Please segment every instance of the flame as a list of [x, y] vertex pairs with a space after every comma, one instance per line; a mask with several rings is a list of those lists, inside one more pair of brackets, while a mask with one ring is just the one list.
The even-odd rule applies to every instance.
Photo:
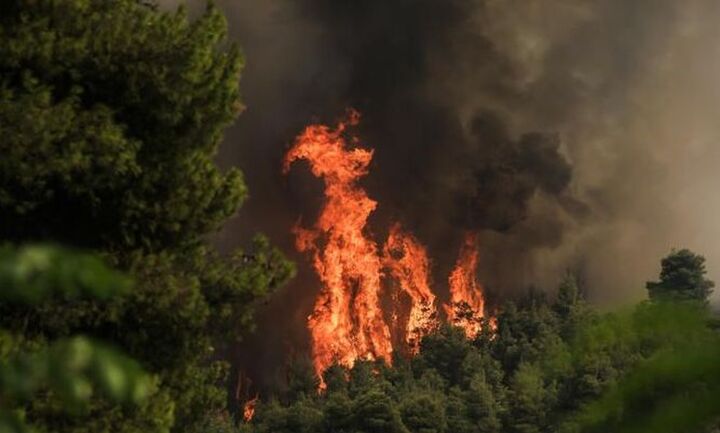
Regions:
[[314, 366], [318, 376], [322, 378], [322, 372], [335, 362], [350, 368], [359, 359], [391, 361], [392, 347], [389, 328], [385, 322], [380, 304], [380, 294], [382, 265], [376, 243], [367, 237], [364, 230], [369, 216], [376, 208], [377, 202], [369, 198], [364, 190], [357, 185], [358, 179], [367, 174], [373, 154], [372, 150], [357, 148], [349, 149], [343, 135], [348, 124], [355, 125], [359, 120], [359, 114], [351, 110], [348, 120], [340, 123], [335, 130], [323, 125], [311, 125], [298, 137], [284, 159], [284, 172], [288, 171], [291, 164], [299, 159], [308, 161], [313, 175], [323, 179], [325, 187], [325, 202], [318, 219], [311, 229], [295, 227], [296, 245], [299, 250], [313, 252], [313, 265], [322, 283], [322, 287], [308, 321], [312, 344]]
[[393, 277], [399, 281], [400, 288], [408, 295], [411, 301], [411, 306], [405, 330], [405, 339], [411, 354], [417, 354], [421, 339], [437, 327], [437, 317], [435, 303], [435, 296], [430, 289], [429, 276], [429, 262], [425, 248], [410, 234], [403, 231], [398, 223], [392, 226], [384, 248], [384, 263]]
[[245, 402], [243, 409], [243, 420], [246, 422], [250, 422], [254, 416], [256, 406], [259, 400], [259, 395], [256, 395], [255, 397]]
[[476, 276], [476, 272], [479, 260], [478, 239], [477, 233], [467, 233], [460, 251], [456, 264], [449, 277], [450, 303], [444, 306], [450, 322], [456, 326], [463, 328], [468, 338], [474, 338], [481, 329], [485, 308], [483, 289]]
[[[347, 127], [359, 123], [359, 113], [350, 110], [347, 120], [340, 122], [334, 129], [324, 125], [310, 125], [300, 134], [284, 158], [283, 171], [287, 172], [296, 160], [308, 161], [313, 176], [323, 179], [325, 201], [317, 220], [311, 228], [295, 226], [296, 247], [299, 251], [312, 253], [313, 265], [322, 285], [311, 314], [308, 318], [308, 327], [311, 335], [313, 364], [323, 390], [322, 372], [335, 363], [351, 368], [357, 360], [384, 360], [390, 364], [393, 352], [390, 329], [385, 320], [380, 300], [383, 273], [386, 269], [410, 301], [410, 307], [402, 331], [403, 339], [411, 354], [418, 353], [420, 340], [438, 326], [435, 297], [430, 288], [429, 260], [425, 249], [414, 236], [404, 231], [399, 224], [393, 224], [381, 255], [377, 245], [366, 233], [368, 218], [378, 205], [358, 184], [358, 180], [367, 174], [374, 151], [358, 147], [349, 148], [345, 135]], [[477, 234], [469, 234], [466, 238], [456, 265], [449, 278], [451, 299], [445, 310], [453, 324], [463, 327], [468, 337], [473, 338], [480, 330], [484, 313], [484, 299], [482, 289], [475, 276], [478, 261]], [[399, 320], [399, 293], [393, 293], [391, 297], [396, 306], [391, 316], [394, 330]], [[351, 144], [358, 144], [354, 137]]]

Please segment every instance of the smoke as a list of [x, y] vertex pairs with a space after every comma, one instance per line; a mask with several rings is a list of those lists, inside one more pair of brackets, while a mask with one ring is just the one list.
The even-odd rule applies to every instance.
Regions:
[[[483, 11], [482, 4], [465, 1], [399, 0], [387, 2], [356, 2], [310, 1], [231, 5], [231, 16], [271, 15], [279, 27], [262, 25], [261, 35], [240, 35], [248, 54], [248, 75], [253, 63], [268, 58], [260, 85], [268, 91], [259, 96], [261, 105], [271, 98], [287, 111], [266, 117], [253, 127], [251, 97], [246, 98], [250, 109], [241, 123], [247, 135], [264, 143], [262, 154], [248, 154], [246, 160], [278, 161], [282, 149], [305, 124], [316, 118], [330, 123], [350, 105], [364, 114], [358, 134], [365, 144], [377, 150], [367, 185], [370, 195], [382, 204], [374, 218], [379, 228], [392, 219], [400, 220], [430, 246], [441, 272], [451, 265], [458, 245], [463, 231], [486, 229], [507, 232], [528, 218], [530, 201], [538, 192], [559, 203], [579, 204], [566, 193], [571, 179], [571, 167], [562, 153], [558, 135], [540, 130], [530, 133], [512, 131], [502, 110], [480, 102], [468, 112], [468, 102], [491, 98], [510, 102], [519, 99], [518, 74], [510, 59], [496, 49], [489, 36], [480, 31], [477, 14]], [[256, 195], [275, 190], [281, 201], [291, 204], [287, 212], [267, 203], [258, 206], [258, 220], [266, 220], [269, 215], [310, 214], [314, 206], [303, 206], [310, 198], [281, 184], [276, 168], [265, 166], [261, 175], [269, 183], [254, 189]], [[257, 50], [270, 50], [254, 57], [247, 40], [264, 34], [270, 40]], [[294, 27], [300, 32], [286, 38], [278, 53], [271, 53], [278, 34], [287, 33]], [[448, 83], [461, 78], [467, 82], [466, 73], [475, 76], [465, 89], [448, 89]], [[270, 232], [287, 229], [287, 224], [265, 225]], [[264, 124], [273, 129], [263, 132]], [[286, 97], [274, 99], [278, 92]]]
[[[481, 229], [481, 279], [496, 298], [533, 286], [552, 289], [565, 268], [578, 272], [591, 299], [605, 304], [644, 297], [644, 281], [656, 277], [660, 257], [676, 246], [686, 246], [706, 255], [710, 272], [720, 270], [717, 180], [720, 101], [720, 4], [712, 0], [607, 0], [399, 0], [365, 1], [301, 0], [226, 0], [218, 2], [228, 15], [232, 37], [242, 45], [248, 62], [241, 82], [247, 109], [227, 137], [219, 158], [222, 164], [242, 167], [252, 196], [218, 239], [222, 247], [231, 248], [256, 231], [265, 232], [301, 264], [308, 258], [295, 254], [289, 229], [300, 217], [311, 222], [320, 206], [321, 188], [302, 168], [295, 168], [287, 179], [280, 174], [280, 160], [296, 134], [309, 122], [333, 123], [350, 106], [364, 114], [357, 132], [364, 146], [377, 150], [364, 187], [381, 204], [372, 219], [376, 239], [383, 240], [390, 220], [399, 220], [429, 248], [436, 287], [442, 287], [466, 229]], [[259, 337], [249, 343], [257, 369], [281, 363], [289, 349], [306, 340], [304, 325], [319, 284], [309, 267], [301, 267], [297, 280], [272, 298], [262, 314]]]
[[[523, 102], [512, 106], [514, 122], [522, 128], [548, 127], [561, 134], [574, 174], [571, 189], [591, 209], [585, 218], [565, 223], [561, 241], [552, 248], [542, 248], [531, 255], [530, 271], [536, 281], [549, 281], [565, 266], [581, 269], [593, 299], [604, 302], [620, 302], [644, 297], [643, 282], [658, 273], [658, 259], [673, 247], [687, 246], [708, 256], [710, 271], [720, 269], [717, 243], [718, 225], [711, 216], [719, 207], [714, 191], [714, 169], [719, 161], [717, 147], [719, 129], [715, 120], [718, 112], [718, 31], [715, 26], [720, 10], [716, 2], [702, 0], [679, 3], [665, 0], [628, 2], [574, 2], [569, 9], [560, 2], [545, 2], [543, 10], [518, 7], [519, 1], [496, 5], [494, 38], [527, 74]], [[534, 216], [541, 220], [548, 215], [541, 206]], [[532, 217], [523, 228], [535, 231]], [[529, 56], [523, 47], [533, 47]]]

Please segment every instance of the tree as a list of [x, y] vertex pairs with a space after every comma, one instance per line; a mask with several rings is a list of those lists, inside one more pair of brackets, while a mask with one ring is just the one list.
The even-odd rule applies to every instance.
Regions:
[[499, 418], [500, 400], [497, 390], [493, 390], [486, 381], [484, 375], [476, 374], [470, 384], [469, 389], [466, 394], [465, 399], [468, 411], [468, 417], [473, 420], [479, 431], [483, 433], [497, 433], [501, 431], [501, 423]]
[[292, 404], [286, 407], [281, 406], [276, 402], [272, 402], [257, 414], [258, 418], [257, 431], [265, 433], [315, 433], [321, 428], [323, 421], [323, 414], [311, 401], [304, 397], [300, 399], [292, 402]]
[[364, 433], [409, 433], [402, 423], [399, 412], [395, 404], [388, 396], [378, 389], [372, 389], [356, 397], [353, 408], [354, 424], [356, 427], [356, 431]]
[[646, 287], [649, 293], [650, 301], [697, 301], [705, 304], [715, 285], [713, 281], [706, 279], [705, 258], [686, 249], [673, 251], [661, 261], [661, 271], [659, 281], [655, 282], [647, 282]]
[[438, 372], [449, 385], [458, 385], [463, 383], [464, 379], [462, 366], [466, 358], [472, 349], [472, 345], [468, 340], [463, 330], [456, 327], [442, 326], [437, 332], [426, 337], [422, 340], [420, 353], [413, 361], [416, 370], [424, 370], [432, 368]]
[[117, 250], [136, 248], [154, 251], [196, 243], [236, 211], [247, 191], [238, 170], [221, 173], [212, 161], [224, 129], [234, 120], [240, 109], [238, 79], [243, 61], [238, 49], [225, 43], [225, 21], [213, 6], [193, 24], [182, 9], [175, 14], [159, 13], [155, 7], [136, 0], [105, 2], [78, 0], [4, 1], [0, 30], [0, 128], [2, 159], [0, 163], [0, 238], [16, 241], [46, 237], [74, 245]]
[[512, 433], [534, 433], [543, 431], [547, 421], [549, 409], [552, 404], [553, 395], [545, 387], [541, 370], [535, 366], [525, 363], [521, 363], [512, 378], [510, 385], [511, 400], [512, 405], [508, 415], [507, 425]]
[[427, 392], [405, 398], [400, 408], [403, 424], [413, 433], [441, 433], [446, 431], [446, 422], [444, 410], [444, 406], [441, 399]]
[[568, 272], [564, 276], [558, 288], [557, 300], [554, 306], [556, 310], [561, 317], [565, 317], [570, 316], [577, 305], [582, 302], [578, 286], [577, 281], [574, 275]]
[[572, 338], [572, 334], [583, 322], [592, 319], [592, 312], [582, 295], [576, 277], [572, 273], [567, 272], [562, 279], [558, 288], [557, 298], [553, 307], [560, 320], [560, 333], [562, 337], [568, 340]]
[[[47, 301], [36, 305], [18, 305], [0, 301], [0, 325], [34, 345], [79, 333], [115, 342], [159, 378], [159, 392], [167, 401], [167, 418], [175, 420], [175, 430], [193, 430], [205, 424], [205, 418], [225, 409], [226, 400], [223, 383], [227, 367], [217, 356], [215, 347], [236, 340], [252, 327], [253, 302], [292, 276], [293, 268], [265, 239], [259, 237], [245, 250], [223, 257], [205, 241], [240, 205], [247, 192], [239, 170], [220, 171], [213, 161], [224, 130], [236, 117], [241, 107], [238, 82], [243, 60], [237, 47], [227, 43], [225, 19], [212, 5], [196, 21], [190, 21], [184, 8], [172, 13], [162, 12], [149, 1], [7, 0], [0, 18], [0, 189], [0, 241], [21, 243], [33, 240], [59, 242], [96, 251], [111, 265], [132, 274], [138, 285], [128, 296], [103, 303], [93, 299]], [[61, 419], [51, 405], [29, 404], [26, 408], [29, 420], [61, 432], [147, 431], [158, 416], [150, 412], [121, 410], [93, 401], [83, 417]]]
[[341, 392], [334, 392], [328, 396], [327, 400], [324, 406], [324, 431], [340, 433], [353, 431], [353, 409], [352, 402], [346, 394]]

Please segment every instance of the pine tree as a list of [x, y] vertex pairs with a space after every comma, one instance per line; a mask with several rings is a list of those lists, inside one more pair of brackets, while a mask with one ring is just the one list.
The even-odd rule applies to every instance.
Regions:
[[672, 251], [668, 256], [662, 259], [661, 266], [660, 280], [656, 282], [647, 282], [646, 286], [651, 301], [693, 301], [706, 303], [714, 285], [713, 281], [706, 279], [705, 258], [686, 249]]
[[227, 42], [225, 18], [212, 5], [194, 22], [183, 9], [168, 14], [147, 1], [7, 0], [0, 15], [0, 222], [0, 240], [15, 243], [48, 240], [97, 251], [110, 264], [129, 273], [137, 283], [134, 291], [121, 300], [101, 304], [93, 300], [55, 301], [27, 307], [0, 303], [0, 324], [34, 344], [78, 333], [113, 341], [160, 379], [160, 392], [140, 410], [118, 410], [98, 399], [81, 415], [67, 418], [56, 413], [52, 399], [38, 399], [26, 408], [28, 420], [57, 432], [146, 432], [160, 416], [175, 420], [175, 431], [199, 430], [207, 417], [224, 410], [227, 401], [222, 383], [228, 367], [215, 355], [215, 347], [238, 338], [252, 327], [252, 303], [292, 275], [292, 268], [264, 238], [257, 238], [248, 249], [223, 258], [206, 241], [241, 204], [247, 192], [239, 170], [220, 171], [213, 161], [224, 129], [234, 121], [241, 108], [238, 83], [243, 60], [238, 48]]

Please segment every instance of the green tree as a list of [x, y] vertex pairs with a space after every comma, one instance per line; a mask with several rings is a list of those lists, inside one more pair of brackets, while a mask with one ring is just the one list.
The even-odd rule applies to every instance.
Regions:
[[573, 337], [573, 332], [581, 326], [585, 322], [592, 320], [592, 311], [583, 297], [576, 278], [572, 273], [568, 272], [563, 278], [558, 288], [557, 298], [553, 306], [554, 311], [557, 313], [560, 321], [560, 334], [564, 339], [569, 340]]
[[547, 349], [561, 345], [561, 322], [560, 318], [547, 302], [547, 300], [536, 293], [530, 292], [527, 297], [517, 304], [508, 302], [499, 315], [495, 343], [492, 347], [493, 355], [502, 365], [503, 370], [509, 375], [514, 374], [515, 370], [523, 363], [536, 363], [547, 356]]
[[447, 431], [457, 433], [480, 433], [479, 426], [474, 423], [469, 410], [465, 394], [459, 387], [451, 387], [446, 394], [446, 405]]
[[496, 433], [500, 432], [502, 427], [500, 417], [500, 399], [496, 388], [495, 391], [486, 381], [484, 375], [478, 375], [474, 376], [465, 397], [469, 417], [477, 427], [479, 432], [486, 433]]
[[0, 32], [0, 128], [2, 160], [0, 164], [0, 237], [16, 241], [50, 237], [70, 244], [111, 249], [141, 248], [154, 251], [195, 243], [234, 213], [247, 191], [237, 170], [222, 174], [212, 161], [224, 129], [234, 120], [240, 109], [238, 79], [243, 61], [238, 49], [225, 43], [225, 22], [221, 14], [212, 6], [198, 21], [190, 23], [184, 10], [171, 14], [157, 12], [155, 7], [136, 0], [104, 2], [81, 0], [4, 1]]
[[372, 389], [356, 397], [354, 404], [353, 410], [354, 418], [354, 424], [357, 432], [368, 433], [409, 433], [402, 422], [397, 406], [386, 394], [377, 389]]
[[[56, 299], [29, 306], [0, 302], [0, 325], [32, 344], [79, 334], [114, 342], [159, 378], [158, 407], [164, 405], [177, 430], [199, 429], [227, 405], [223, 382], [227, 367], [216, 354], [217, 346], [233, 341], [252, 328], [253, 303], [293, 275], [291, 265], [260, 236], [245, 250], [223, 257], [205, 242], [240, 205], [247, 192], [239, 170], [220, 171], [213, 162], [224, 129], [235, 119], [241, 108], [238, 83], [243, 60], [237, 47], [227, 42], [225, 18], [212, 5], [195, 21], [189, 20], [185, 10], [163, 13], [151, 1], [7, 0], [0, 18], [0, 179], [0, 240], [18, 243], [36, 240], [58, 242], [94, 250], [112, 265], [131, 274], [137, 282], [135, 290], [123, 298], [103, 303], [93, 299]], [[157, 414], [138, 410], [119, 410], [95, 400], [80, 418], [62, 419], [48, 399], [37, 398], [25, 407], [29, 420], [61, 432], [153, 431]]]
[[658, 282], [647, 282], [646, 286], [651, 301], [697, 301], [706, 303], [715, 285], [713, 281], [706, 279], [705, 258], [686, 249], [673, 251], [661, 261], [661, 272]]
[[352, 400], [343, 392], [334, 392], [328, 395], [327, 399], [324, 405], [324, 431], [336, 433], [349, 433], [354, 431], [353, 426], [354, 420]]
[[507, 424], [510, 432], [525, 433], [535, 433], [544, 431], [547, 423], [549, 409], [553, 402], [554, 397], [551, 391], [546, 389], [543, 376], [541, 370], [535, 366], [527, 363], [521, 363], [512, 378], [510, 386], [510, 400], [512, 404], [508, 413]]
[[413, 433], [441, 433], [446, 431], [446, 423], [444, 406], [441, 398], [428, 392], [423, 392], [413, 396], [409, 396], [401, 403], [400, 410], [403, 424]]
[[467, 379], [463, 373], [463, 363], [472, 350], [472, 344], [466, 337], [464, 331], [460, 328], [447, 326], [443, 326], [439, 331], [426, 337], [422, 340], [420, 353], [413, 361], [414, 368], [419, 371], [432, 368], [440, 374], [448, 385], [460, 385]]
[[259, 433], [315, 433], [321, 431], [324, 422], [323, 413], [314, 401], [304, 396], [300, 396], [300, 398], [292, 401], [286, 405], [282, 405], [278, 401], [273, 400], [266, 404], [259, 405], [255, 416], [253, 422], [252, 428]]
[[564, 276], [558, 288], [557, 300], [556, 305], [556, 309], [560, 315], [568, 315], [574, 306], [576, 306], [581, 300], [580, 291], [575, 276], [568, 272]]

